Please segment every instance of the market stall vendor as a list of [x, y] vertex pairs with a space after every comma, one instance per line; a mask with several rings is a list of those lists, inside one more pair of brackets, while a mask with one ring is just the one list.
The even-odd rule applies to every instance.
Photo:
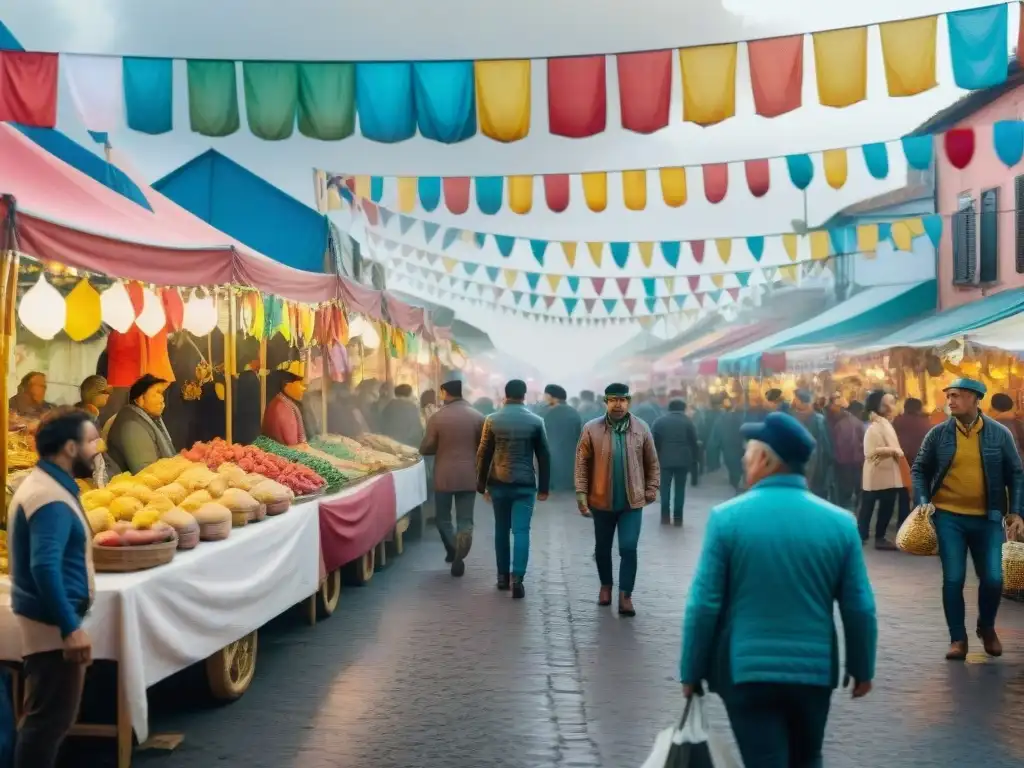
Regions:
[[262, 434], [284, 445], [291, 446], [307, 443], [307, 436], [302, 414], [301, 402], [307, 389], [304, 378], [293, 370], [284, 370], [276, 372], [281, 384], [281, 391], [267, 404], [262, 423]]
[[47, 387], [47, 380], [45, 374], [37, 371], [33, 371], [26, 374], [19, 383], [17, 393], [9, 399], [9, 409], [18, 416], [28, 419], [37, 420], [54, 407], [51, 403], [46, 402], [45, 398]]
[[147, 373], [137, 380], [129, 390], [129, 401], [112, 419], [107, 439], [108, 455], [120, 470], [137, 474], [159, 459], [173, 457], [177, 452], [162, 419], [165, 404], [164, 393], [169, 385], [168, 381]]
[[80, 400], [75, 407], [87, 411], [95, 421], [99, 419], [101, 411], [107, 406], [112, 390], [105, 377], [98, 375], [90, 375], [83, 380], [80, 386]]

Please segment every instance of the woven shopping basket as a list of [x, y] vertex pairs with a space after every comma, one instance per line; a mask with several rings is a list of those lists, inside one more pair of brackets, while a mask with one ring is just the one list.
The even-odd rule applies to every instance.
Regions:
[[930, 556], [938, 554], [938, 537], [932, 517], [933, 511], [930, 507], [920, 506], [913, 510], [900, 527], [896, 537], [897, 547], [902, 551], [909, 554], [920, 556]]
[[1024, 542], [1007, 539], [1002, 546], [1003, 597], [1019, 602], [1024, 602]]

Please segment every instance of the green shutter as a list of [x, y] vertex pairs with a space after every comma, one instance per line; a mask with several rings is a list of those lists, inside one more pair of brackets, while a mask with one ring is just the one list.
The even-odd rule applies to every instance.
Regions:
[[298, 65], [290, 62], [243, 62], [243, 73], [247, 119], [251, 132], [261, 139], [274, 141], [286, 139], [291, 136], [294, 130], [298, 98]]
[[217, 137], [230, 135], [236, 132], [240, 126], [237, 92], [236, 65], [234, 61], [204, 60], [188, 60], [187, 66], [188, 98], [191, 130], [202, 135]]

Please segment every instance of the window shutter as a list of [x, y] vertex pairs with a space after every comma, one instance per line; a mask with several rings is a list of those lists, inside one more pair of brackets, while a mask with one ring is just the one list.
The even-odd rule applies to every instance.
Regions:
[[1024, 174], [1015, 178], [1015, 216], [1016, 238], [1016, 271], [1019, 273], [1024, 273]]
[[973, 284], [976, 280], [977, 271], [976, 226], [974, 204], [972, 200], [965, 204], [953, 217], [953, 283], [958, 284]]
[[981, 284], [996, 282], [998, 278], [998, 231], [999, 215], [998, 211], [999, 189], [993, 188], [983, 192], [981, 196], [981, 212], [978, 280]]

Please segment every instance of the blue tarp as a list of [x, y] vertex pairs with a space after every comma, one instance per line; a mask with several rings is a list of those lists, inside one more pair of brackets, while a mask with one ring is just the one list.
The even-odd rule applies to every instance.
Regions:
[[282, 264], [309, 272], [323, 273], [329, 238], [329, 224], [326, 217], [295, 199], [250, 171], [214, 150], [210, 150], [180, 167], [153, 184], [154, 188], [179, 205], [226, 234]]
[[1024, 311], [1024, 288], [1003, 291], [932, 315], [880, 339], [872, 348], [877, 349], [905, 346], [928, 346], [932, 343], [941, 343], [949, 339], [984, 327]]
[[718, 362], [720, 374], [758, 375], [761, 371], [761, 359], [763, 354], [801, 346], [828, 344], [840, 344], [844, 341], [862, 338], [873, 333], [883, 333], [935, 309], [937, 297], [937, 287], [934, 279], [918, 283], [880, 286], [869, 288], [806, 321], [773, 334], [720, 357]]

